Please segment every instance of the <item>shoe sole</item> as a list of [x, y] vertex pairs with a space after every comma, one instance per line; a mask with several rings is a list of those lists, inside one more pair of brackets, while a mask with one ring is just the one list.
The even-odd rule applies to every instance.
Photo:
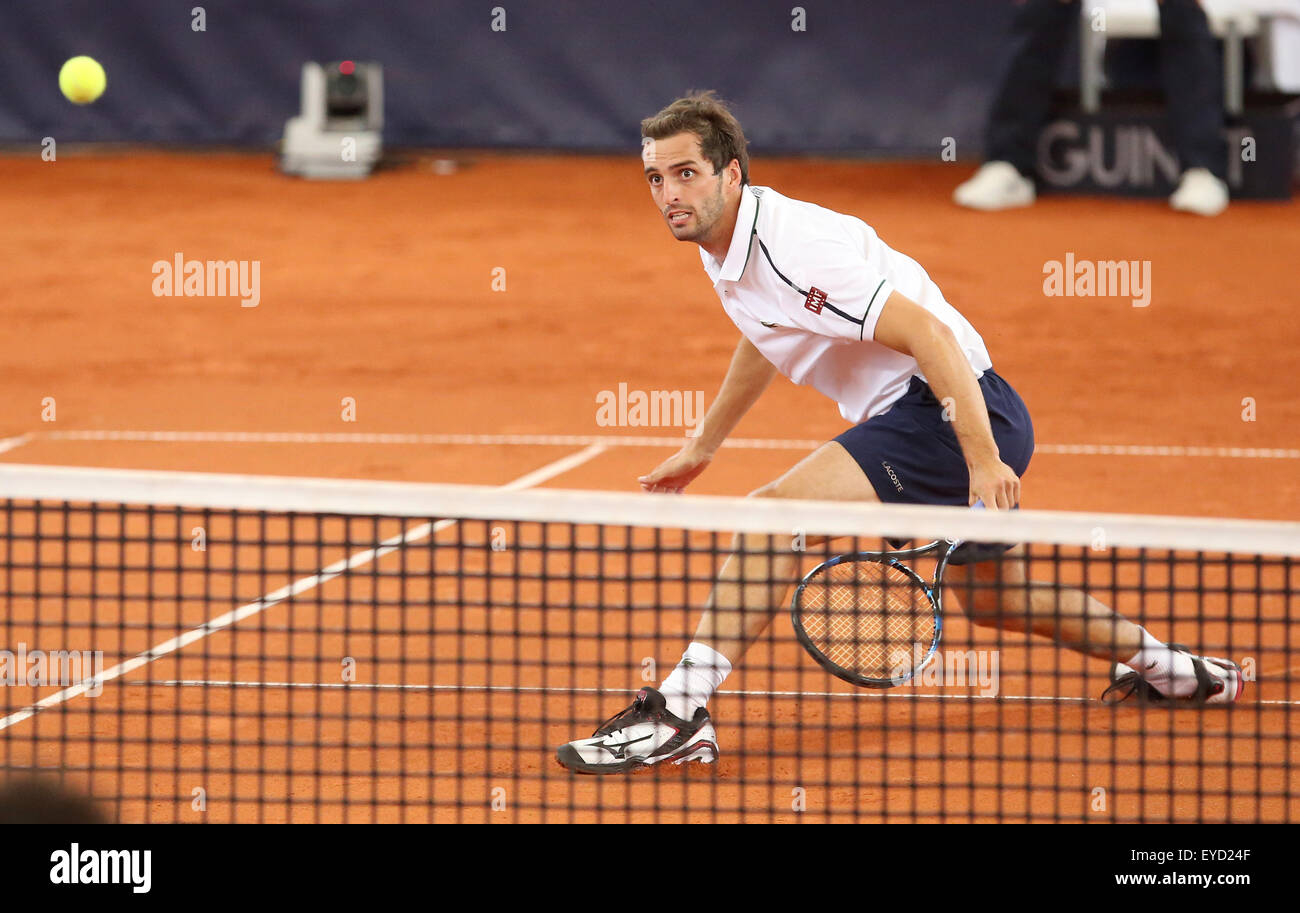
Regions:
[[1003, 197], [997, 200], [990, 200], [986, 198], [975, 197], [974, 199], [966, 198], [954, 193], [952, 199], [955, 204], [969, 209], [988, 212], [1033, 206], [1036, 201], [1036, 193], [1025, 196]]
[[678, 767], [689, 762], [712, 764], [717, 760], [718, 754], [717, 746], [714, 742], [705, 740], [688, 745], [675, 755], [670, 756], [647, 763], [644, 759], [636, 758], [609, 764], [591, 764], [582, 760], [576, 749], [568, 744], [562, 746], [557, 750], [556, 759], [559, 764], [572, 772], [593, 775], [628, 773], [668, 763]]
[[1227, 706], [1236, 702], [1244, 691], [1244, 679], [1240, 667], [1229, 660], [1211, 657], [1203, 657], [1204, 662], [1213, 663], [1221, 668], [1232, 671], [1232, 682], [1235, 686], [1235, 691], [1230, 699], [1206, 704]]
[[1225, 205], [1215, 208], [1206, 208], [1190, 205], [1170, 203], [1171, 209], [1177, 212], [1181, 212], [1208, 218], [1213, 218], [1223, 213], [1228, 207]]

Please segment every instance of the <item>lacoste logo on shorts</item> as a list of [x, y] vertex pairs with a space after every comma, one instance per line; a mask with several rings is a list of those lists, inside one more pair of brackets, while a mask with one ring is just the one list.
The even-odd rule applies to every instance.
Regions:
[[827, 293], [813, 286], [808, 293], [807, 297], [804, 303], [804, 308], [819, 316], [827, 299]]
[[885, 470], [897, 491], [902, 492], [903, 490], [903, 486], [891, 465], [887, 462], [882, 462], [882, 466]]

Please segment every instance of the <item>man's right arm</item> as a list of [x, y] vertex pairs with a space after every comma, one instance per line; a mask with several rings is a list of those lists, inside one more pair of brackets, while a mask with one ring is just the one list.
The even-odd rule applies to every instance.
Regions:
[[765, 391], [777, 373], [775, 368], [746, 337], [741, 336], [720, 390], [697, 429], [694, 444], [697, 450], [711, 457], [739, 422]]
[[767, 388], [777, 373], [775, 367], [742, 335], [720, 389], [694, 434], [678, 453], [639, 480], [643, 489], [653, 492], [679, 492], [705, 469], [722, 443]]

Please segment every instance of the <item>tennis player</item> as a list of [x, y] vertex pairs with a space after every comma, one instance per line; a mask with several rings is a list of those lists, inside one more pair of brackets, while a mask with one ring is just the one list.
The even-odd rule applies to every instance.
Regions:
[[[1031, 418], [1018, 393], [995, 372], [983, 339], [914, 260], [890, 248], [863, 221], [750, 184], [746, 143], [741, 125], [713, 92], [683, 96], [643, 123], [642, 161], [652, 200], [674, 238], [698, 244], [704, 269], [741, 336], [719, 393], [693, 436], [680, 451], [638, 481], [646, 492], [679, 493], [708, 466], [717, 449], [778, 373], [835, 399], [850, 428], [752, 495], [762, 497], [953, 505], [982, 504], [997, 511], [1016, 507], [1034, 446]], [[631, 705], [585, 738], [559, 747], [559, 763], [583, 773], [623, 772], [662, 762], [716, 761], [719, 747], [706, 703], [785, 602], [800, 569], [800, 556], [771, 536], [742, 535], [724, 564], [691, 644], [660, 688], [642, 688]], [[953, 567], [945, 580], [970, 596], [963, 607], [974, 623], [1041, 635], [1080, 652], [1128, 667], [1103, 697], [1185, 705], [1226, 704], [1239, 698], [1244, 680], [1236, 664], [1165, 643], [1081, 591], [1028, 583], [1022, 545], [1001, 559]]]

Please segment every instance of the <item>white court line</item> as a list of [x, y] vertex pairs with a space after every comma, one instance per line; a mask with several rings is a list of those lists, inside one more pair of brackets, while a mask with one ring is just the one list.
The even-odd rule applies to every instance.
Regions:
[[[518, 434], [452, 434], [430, 433], [169, 431], [71, 430], [34, 432], [24, 436], [23, 444], [33, 438], [56, 441], [114, 441], [176, 443], [278, 443], [313, 444], [590, 446], [598, 444], [610, 447], [679, 447], [689, 438], [665, 436]], [[1209, 446], [1095, 444], [1043, 444], [1035, 445], [1038, 454], [1273, 459], [1300, 459], [1300, 448], [1264, 448]], [[722, 446], [741, 449], [812, 451], [825, 440], [736, 438], [726, 440]]]
[[1300, 449], [1184, 446], [1125, 445], [1038, 444], [1034, 452], [1058, 455], [1100, 455], [1201, 457], [1224, 458], [1290, 459], [1300, 459]]
[[[38, 712], [68, 701], [193, 643], [354, 569], [393, 552], [404, 545], [425, 539], [455, 523], [454, 518], [431, 523], [425, 523], [381, 542], [378, 547], [363, 550], [263, 596], [258, 600], [223, 614], [108, 669], [98, 676], [80, 682], [0, 719], [0, 731], [35, 716]], [[604, 446], [592, 445], [500, 486], [502, 490], [518, 490], [528, 488], [566, 472], [604, 452]]]
[[[506, 685], [427, 685], [384, 683], [336, 683], [184, 679], [180, 680], [148, 680], [128, 683], [137, 686], [260, 688], [271, 689], [354, 690], [440, 692], [615, 694], [629, 694], [632, 689], [620, 688], [512, 686]], [[1099, 700], [1078, 696], [954, 694], [900, 690], [889, 692], [890, 699], [910, 698], [916, 700], [997, 700], [1023, 702], [1071, 703], [1110, 706]], [[856, 692], [733, 690], [722, 689], [715, 693], [722, 696], [819, 698], [830, 698], [860, 700], [885, 698], [885, 692]], [[1300, 700], [1255, 700], [1239, 705], [1300, 705]]]
[[[84, 430], [37, 432], [45, 440], [150, 442], [165, 443], [244, 443], [450, 445], [588, 446], [593, 444], [633, 447], [680, 447], [689, 437], [619, 435], [419, 433], [347, 432], [277, 432]], [[737, 439], [728, 439], [723, 445], [744, 449], [811, 450], [826, 442], [819, 440], [776, 439]]]
[[[629, 694], [635, 689], [621, 688], [514, 686], [504, 685], [454, 685], [438, 684], [426, 685], [382, 683], [332, 683], [219, 680], [151, 680], [130, 683], [136, 685], [153, 685], [179, 687], [200, 686], [242, 688], [262, 688], [397, 691], [446, 692], [523, 693]], [[861, 699], [884, 698], [884, 692], [854, 692], [735, 690], [722, 689], [715, 693], [720, 696]], [[890, 692], [891, 698], [904, 698], [942, 700], [995, 699], [997, 696], [972, 694], [928, 693], [901, 690]], [[1060, 702], [1095, 703], [1092, 699], [1079, 697], [1025, 696], [1005, 695], [1002, 700]]]
[[18, 448], [29, 442], [33, 437], [33, 433], [30, 432], [10, 438], [0, 439], [0, 453], [4, 453]]

